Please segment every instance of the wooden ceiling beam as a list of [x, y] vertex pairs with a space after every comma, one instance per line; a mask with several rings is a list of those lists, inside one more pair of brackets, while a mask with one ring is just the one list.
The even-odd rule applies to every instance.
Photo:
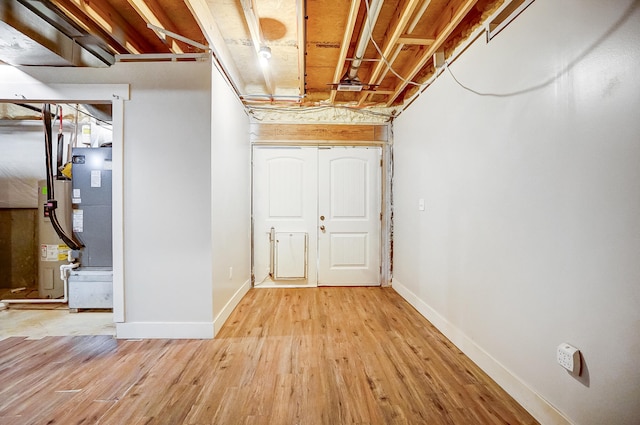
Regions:
[[[342, 77], [344, 70], [350, 42], [353, 36], [355, 24], [357, 19], [360, 4], [360, 0], [352, 0], [350, 6], [349, 13], [340, 49], [339, 56], [334, 73], [333, 83], [338, 83]], [[330, 104], [334, 104], [337, 92], [337, 91], [334, 87], [331, 91], [329, 102]]]
[[394, 90], [394, 93], [387, 99], [386, 106], [389, 107], [406, 87], [409, 83], [418, 73], [432, 57], [435, 52], [439, 50], [446, 40], [475, 4], [479, 0], [466, 0], [457, 2], [457, 7], [450, 7], [451, 14], [449, 14], [450, 18], [446, 19], [443, 25], [437, 26], [442, 28], [435, 38], [434, 43], [429, 46], [411, 68], [404, 79], [400, 81]]
[[80, 10], [88, 16], [101, 30], [111, 34], [118, 42], [124, 46], [129, 53], [138, 54], [154, 50], [152, 46], [138, 33], [134, 27], [130, 25], [108, 1], [104, 0], [52, 0], [56, 2], [66, 3], [71, 2]]
[[398, 39], [398, 43], [405, 45], [421, 45], [425, 46], [433, 44], [436, 40], [433, 38], [426, 38], [414, 37], [409, 34], [405, 34]]
[[[157, 15], [153, 12], [147, 3], [143, 0], [127, 0], [130, 5], [132, 6], [145, 22], [159, 28], [171, 30], [166, 23], [161, 22]], [[168, 40], [164, 33], [154, 30], [154, 32], [170, 50], [173, 54], [181, 54], [185, 52], [180, 47], [175, 40]]]
[[363, 90], [363, 92], [366, 92], [373, 95], [378, 94], [385, 95], [389, 95], [393, 94], [393, 90]]
[[[264, 38], [260, 24], [260, 20], [255, 1], [253, 0], [241, 0], [242, 9], [244, 13], [246, 23], [247, 23], [256, 55], [256, 62], [260, 63], [260, 51], [262, 47], [267, 45], [264, 42]], [[275, 88], [269, 67], [259, 65], [265, 81], [265, 85], [268, 94], [273, 95], [275, 94]]]
[[100, 26], [75, 4], [70, 0], [50, 0], [52, 3], [79, 26], [90, 34], [92, 34], [103, 40], [112, 51], [114, 54], [119, 54], [130, 53], [125, 46], [124, 40], [119, 40], [113, 36], [111, 32], [106, 31]]
[[245, 83], [229, 50], [219, 28], [216, 23], [209, 6], [206, 0], [184, 0], [192, 15], [200, 27], [212, 50], [217, 61], [230, 81], [229, 81], [238, 95], [242, 94], [245, 90]]
[[[382, 57], [387, 59], [386, 63], [384, 60], [377, 63], [368, 77], [369, 84], [378, 85], [384, 77], [386, 71], [395, 60], [400, 50], [397, 44], [399, 39], [404, 33], [407, 26], [417, 6], [420, 4], [421, 0], [405, 0], [400, 8], [400, 12], [396, 14], [390, 23], [383, 42], [382, 53]], [[362, 105], [371, 94], [364, 92], [360, 98], [358, 104]], [[428, 4], [431, 0], [423, 0]]]
[[303, 98], [306, 92], [306, 19], [306, 4], [305, 0], [296, 0], [297, 26], [298, 59], [298, 73], [299, 95]]

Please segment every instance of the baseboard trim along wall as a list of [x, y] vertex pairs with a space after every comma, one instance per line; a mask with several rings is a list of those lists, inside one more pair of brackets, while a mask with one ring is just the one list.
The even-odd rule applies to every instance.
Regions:
[[221, 312], [214, 318], [214, 337], [218, 333], [232, 312], [249, 290], [251, 287], [251, 281], [247, 280], [236, 292], [223, 308]]
[[457, 347], [475, 363], [541, 423], [553, 425], [571, 425], [570, 421], [560, 412], [513, 374], [460, 330], [397, 280], [393, 278], [391, 287], [428, 320]]
[[250, 290], [252, 284], [248, 279], [235, 293], [215, 319], [213, 322], [134, 322], [116, 323], [116, 338], [122, 339], [213, 339], [245, 294]]
[[116, 338], [121, 339], [212, 339], [214, 336], [214, 324], [211, 322], [127, 322], [123, 323], [116, 323]]

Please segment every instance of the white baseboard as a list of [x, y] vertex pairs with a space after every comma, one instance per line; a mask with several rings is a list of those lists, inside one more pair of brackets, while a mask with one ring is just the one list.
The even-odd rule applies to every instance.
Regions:
[[211, 322], [126, 322], [122, 323], [116, 323], [116, 338], [121, 339], [212, 339], [214, 336], [214, 324]]
[[221, 328], [240, 301], [249, 290], [251, 287], [251, 281], [247, 280], [236, 292], [223, 308], [221, 312], [214, 318], [214, 324], [213, 328], [215, 336]]
[[251, 283], [248, 279], [237, 291], [214, 320], [213, 322], [132, 322], [116, 323], [116, 338], [121, 339], [213, 339], [242, 298], [248, 291], [251, 287]]
[[428, 320], [454, 344], [533, 416], [541, 423], [552, 425], [568, 425], [572, 423], [547, 401], [531, 389], [522, 380], [512, 373], [472, 340], [462, 331], [422, 300], [415, 294], [397, 280], [393, 278], [391, 287]]

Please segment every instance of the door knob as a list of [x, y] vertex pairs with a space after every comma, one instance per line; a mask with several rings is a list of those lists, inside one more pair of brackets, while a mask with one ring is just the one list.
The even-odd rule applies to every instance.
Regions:
[[320, 225], [320, 229], [324, 234], [325, 230], [325, 226], [323, 224], [321, 227]]

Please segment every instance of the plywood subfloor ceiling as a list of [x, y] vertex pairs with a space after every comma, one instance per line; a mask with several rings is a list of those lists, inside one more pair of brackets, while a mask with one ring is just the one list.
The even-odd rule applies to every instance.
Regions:
[[[404, 105], [435, 72], [434, 57], [446, 59], [478, 26], [487, 24], [487, 19], [513, 2], [506, 0], [111, 0], [6, 0], [10, 3], [33, 9], [46, 7], [67, 20], [78, 32], [77, 40], [91, 40], [90, 46], [99, 46], [119, 60], [198, 60], [198, 54], [209, 55], [211, 50], [243, 102], [250, 108], [297, 108], [327, 106], [389, 110]], [[267, 67], [260, 66], [261, 51], [271, 51]], [[6, 5], [4, 12], [0, 10], [0, 20], [12, 24]]]

